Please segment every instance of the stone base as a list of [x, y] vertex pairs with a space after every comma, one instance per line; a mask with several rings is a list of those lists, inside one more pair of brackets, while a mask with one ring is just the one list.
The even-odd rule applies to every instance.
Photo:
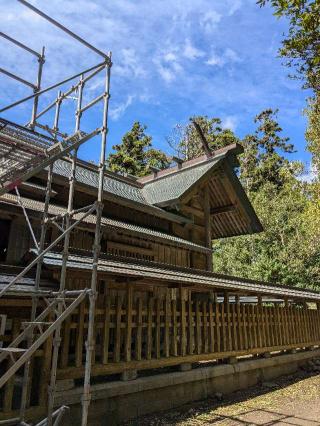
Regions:
[[192, 370], [192, 364], [190, 363], [183, 363], [185, 364], [180, 364], [179, 368], [181, 372], [189, 371]]
[[[92, 385], [92, 399], [89, 411], [89, 426], [101, 426], [105, 425], [112, 426], [118, 425], [122, 422], [144, 415], [176, 408], [184, 404], [214, 396], [218, 393], [226, 394], [255, 385], [262, 382], [269, 382], [282, 375], [292, 374], [309, 361], [320, 356], [320, 348], [312, 351], [300, 351], [295, 354], [282, 354], [273, 356], [269, 358], [255, 358], [239, 360], [237, 364], [222, 364], [206, 367], [195, 368], [189, 371], [158, 374], [153, 376], [141, 377], [131, 381], [117, 381]], [[81, 403], [82, 387], [66, 391], [56, 392], [55, 406], [68, 405], [70, 409], [61, 422], [63, 426], [75, 426], [81, 424]]]
[[121, 375], [121, 381], [129, 381], [137, 379], [138, 375], [137, 370], [126, 370], [128, 371], [124, 371]]

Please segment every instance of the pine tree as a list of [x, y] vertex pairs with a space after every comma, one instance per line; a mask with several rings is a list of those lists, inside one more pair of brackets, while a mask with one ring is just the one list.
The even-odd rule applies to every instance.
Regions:
[[150, 173], [150, 167], [152, 166], [162, 169], [169, 166], [169, 161], [165, 153], [152, 147], [152, 137], [145, 133], [146, 127], [137, 122], [135, 122], [132, 127], [122, 138], [122, 142], [112, 147], [115, 152], [110, 154], [106, 164], [111, 171], [123, 174], [130, 174], [136, 176], [143, 176]]
[[294, 146], [288, 142], [289, 138], [281, 136], [282, 129], [276, 119], [278, 110], [266, 109], [256, 116], [254, 120], [258, 125], [254, 134], [246, 136], [242, 142], [244, 149], [244, 153], [241, 159], [241, 177], [248, 191], [256, 191], [268, 182], [280, 188], [284, 185], [287, 173], [292, 174], [295, 170], [294, 164], [288, 161], [283, 154], [294, 153]]

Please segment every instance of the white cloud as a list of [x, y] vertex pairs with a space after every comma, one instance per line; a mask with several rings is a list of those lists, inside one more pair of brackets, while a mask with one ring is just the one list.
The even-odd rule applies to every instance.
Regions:
[[225, 62], [223, 58], [224, 57], [219, 57], [218, 55], [214, 54], [212, 54], [208, 60], [206, 62], [207, 65], [214, 66], [223, 66]]
[[157, 71], [161, 77], [166, 83], [170, 83], [175, 80], [178, 74], [182, 72], [182, 67], [179, 61], [178, 55], [177, 53], [179, 48], [171, 46], [167, 53], [162, 51], [159, 53], [157, 53], [153, 59], [153, 63], [155, 64]]
[[161, 66], [163, 65], [158, 65], [158, 71], [161, 77], [162, 77], [164, 81], [168, 83], [172, 82], [175, 78], [175, 74], [172, 69], [171, 69], [167, 67]]
[[226, 117], [222, 119], [222, 128], [225, 129], [229, 129], [233, 131], [235, 131], [238, 123], [238, 118], [235, 116], [226, 116]]
[[207, 12], [201, 17], [200, 21], [200, 25], [206, 32], [210, 32], [214, 31], [217, 27], [217, 24], [221, 21], [222, 17], [223, 16], [219, 13], [213, 10]]
[[234, 62], [240, 62], [240, 58], [236, 52], [230, 48], [227, 48], [224, 53], [224, 57], [227, 61]]
[[199, 49], [192, 45], [190, 39], [186, 39], [184, 49], [183, 55], [188, 59], [193, 60], [205, 56], [205, 52]]
[[242, 0], [232, 0], [231, 2], [231, 6], [228, 14], [231, 16], [237, 12], [237, 11], [241, 9], [242, 5], [243, 5]]
[[141, 61], [139, 60], [139, 56], [136, 51], [132, 48], [126, 48], [121, 50], [118, 63], [114, 64], [113, 72], [122, 77], [145, 77], [147, 73], [146, 69], [141, 65]]
[[239, 56], [234, 50], [230, 48], [227, 48], [219, 55], [214, 52], [210, 55], [209, 59], [205, 63], [210, 66], [215, 66], [222, 67], [228, 64], [241, 62], [241, 58]]
[[163, 58], [165, 62], [170, 62], [178, 60], [177, 59], [177, 55], [172, 52], [168, 52], [170, 53], [165, 54]]
[[134, 96], [130, 95], [129, 95], [124, 103], [120, 104], [115, 108], [110, 109], [109, 114], [111, 119], [113, 120], [117, 120], [124, 114], [127, 109], [132, 103], [134, 99]]

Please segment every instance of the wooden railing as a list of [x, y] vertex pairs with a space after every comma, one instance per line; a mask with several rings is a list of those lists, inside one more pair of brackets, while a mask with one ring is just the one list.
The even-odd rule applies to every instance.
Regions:
[[[242, 302], [239, 297], [216, 298], [212, 293], [197, 293], [184, 289], [175, 292], [170, 289], [164, 289], [156, 296], [149, 292], [134, 292], [133, 287], [129, 284], [126, 293], [122, 292], [104, 295], [104, 300], [100, 299], [96, 314], [96, 341], [94, 359], [93, 375], [119, 373], [127, 369], [146, 369], [197, 361], [290, 349], [309, 347], [320, 344], [320, 311], [315, 304], [311, 306], [287, 302], [267, 303], [260, 298], [254, 303]], [[86, 337], [87, 317], [88, 311], [84, 304], [67, 322], [64, 329], [58, 378], [74, 378], [83, 376], [84, 344]]]
[[[121, 373], [126, 370], [141, 370], [201, 361], [309, 347], [320, 345], [320, 305], [288, 301], [266, 301], [261, 297], [250, 299], [232, 295], [218, 296], [212, 292], [201, 292], [183, 288], [177, 289], [136, 287], [132, 284], [124, 284], [118, 289], [114, 287], [99, 295], [96, 312], [95, 333], [95, 351], [93, 357], [93, 376]], [[59, 362], [58, 379], [81, 378], [84, 372], [85, 344], [88, 322], [88, 305], [83, 303], [63, 324], [61, 348]], [[32, 361], [33, 368], [32, 372], [33, 388], [37, 391], [29, 396], [30, 407], [45, 406], [50, 371], [51, 343], [49, 340], [43, 347], [38, 350]], [[0, 409], [5, 415], [19, 408], [17, 404], [21, 381], [22, 372], [18, 372], [0, 392]], [[25, 307], [19, 314], [19, 319], [7, 317], [11, 327], [0, 339], [4, 345], [8, 344], [19, 331], [23, 320], [22, 315], [27, 321], [30, 311]]]

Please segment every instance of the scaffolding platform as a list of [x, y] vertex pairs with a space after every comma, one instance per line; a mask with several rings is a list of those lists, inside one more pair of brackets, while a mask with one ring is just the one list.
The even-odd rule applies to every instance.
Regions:
[[72, 149], [88, 140], [93, 134], [89, 135], [83, 132], [78, 132], [71, 136], [61, 141], [48, 137], [37, 132], [4, 119], [0, 117], [0, 195], [8, 192], [43, 169], [59, 157], [66, 154]]

